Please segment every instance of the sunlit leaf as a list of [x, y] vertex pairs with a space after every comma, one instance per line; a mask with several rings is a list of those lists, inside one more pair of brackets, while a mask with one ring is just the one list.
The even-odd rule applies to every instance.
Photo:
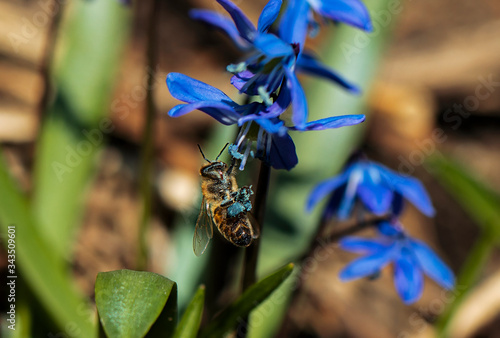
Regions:
[[[7, 274], [21, 276], [28, 285], [43, 307], [62, 331], [66, 330], [66, 326], [69, 322], [82, 337], [93, 337], [94, 333], [89, 314], [85, 314], [85, 310], [88, 306], [87, 302], [76, 290], [72, 282], [70, 274], [64, 267], [62, 260], [54, 254], [51, 246], [46, 243], [40, 234], [30, 210], [27, 200], [9, 173], [4, 158], [0, 155], [0, 224], [4, 248], [9, 248], [10, 243], [15, 251], [15, 269]], [[9, 243], [9, 239], [14, 241]]]
[[119, 270], [108, 272], [98, 273], [95, 288], [96, 305], [103, 330], [108, 337], [119, 338], [130, 338], [143, 337], [150, 331], [151, 336], [170, 337], [174, 331], [177, 320], [177, 288], [175, 283], [160, 275], [150, 272], [144, 272], [128, 270]]
[[71, 253], [72, 243], [82, 215], [85, 193], [96, 162], [96, 155], [104, 143], [107, 136], [115, 127], [106, 116], [111, 110], [111, 96], [128, 29], [131, 11], [117, 1], [101, 0], [67, 2], [68, 14], [58, 36], [59, 57], [54, 67], [54, 84], [55, 96], [54, 101], [46, 113], [37, 149], [34, 177], [33, 208], [42, 236], [51, 243], [52, 249], [66, 259]]

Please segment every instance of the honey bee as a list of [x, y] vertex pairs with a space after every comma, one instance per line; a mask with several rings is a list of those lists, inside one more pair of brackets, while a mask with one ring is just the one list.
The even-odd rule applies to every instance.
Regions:
[[201, 187], [203, 196], [199, 215], [197, 221], [193, 241], [193, 247], [194, 253], [198, 256], [202, 255], [206, 249], [210, 240], [213, 236], [213, 226], [214, 224], [226, 240], [239, 247], [248, 247], [254, 239], [258, 238], [258, 232], [252, 227], [248, 216], [252, 206], [249, 198], [253, 193], [250, 187], [244, 187], [238, 188], [235, 176], [234, 166], [236, 160], [233, 158], [229, 166], [218, 159], [228, 145], [226, 144], [213, 163], [207, 159], [203, 153], [200, 146], [198, 146], [203, 157], [208, 163], [200, 168], [200, 173], [202, 180]]

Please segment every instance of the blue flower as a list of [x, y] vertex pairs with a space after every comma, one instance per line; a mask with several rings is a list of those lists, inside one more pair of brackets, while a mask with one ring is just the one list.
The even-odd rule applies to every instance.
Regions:
[[251, 56], [245, 61], [238, 64], [228, 66], [227, 70], [234, 74], [231, 83], [241, 92], [250, 95], [259, 95], [265, 103], [270, 104], [272, 95], [277, 91], [286, 91], [285, 95], [290, 95], [293, 107], [292, 121], [298, 129], [305, 130], [308, 112], [305, 94], [295, 74], [296, 71], [312, 74], [334, 81], [350, 91], [356, 93], [360, 92], [358, 88], [324, 65], [311, 54], [300, 53], [300, 46], [288, 43], [267, 31], [278, 15], [282, 0], [270, 0], [263, 10], [261, 14], [256, 28], [238, 7], [228, 0], [217, 0], [230, 14], [232, 21], [222, 15], [212, 11], [204, 10], [194, 10], [189, 13], [193, 18], [204, 21], [224, 31], [238, 46], [244, 50], [252, 52]]
[[[271, 105], [257, 102], [241, 105], [235, 102], [220, 90], [202, 82], [178, 73], [170, 73], [167, 77], [167, 85], [173, 97], [186, 103], [175, 106], [167, 113], [172, 117], [182, 116], [194, 110], [199, 110], [209, 115], [221, 123], [227, 125], [237, 124], [242, 127], [236, 141], [236, 151], [243, 153], [241, 166], [243, 167], [251, 153], [251, 146], [255, 143], [256, 155], [267, 162], [276, 169], [292, 169], [298, 161], [295, 151], [295, 145], [287, 132], [291, 130], [299, 130], [296, 126], [287, 127], [278, 117], [284, 112], [291, 99], [284, 90]], [[331, 129], [358, 124], [364, 121], [364, 115], [349, 115], [345, 116], [337, 116], [306, 123], [302, 131]]]
[[401, 175], [377, 163], [364, 159], [358, 159], [348, 164], [341, 174], [320, 183], [313, 189], [308, 199], [306, 208], [309, 212], [321, 199], [331, 194], [326, 206], [324, 217], [328, 219], [334, 216], [342, 220], [349, 218], [355, 203], [358, 199], [369, 212], [378, 215], [383, 215], [390, 212], [395, 215], [400, 215], [403, 205], [403, 198], [411, 202], [425, 215], [432, 217], [435, 212], [430, 199], [425, 189], [418, 179]]
[[411, 304], [419, 299], [423, 290], [423, 274], [427, 275], [444, 288], [452, 289], [456, 281], [453, 273], [447, 265], [424, 243], [407, 236], [400, 225], [396, 223], [380, 222], [378, 228], [381, 238], [368, 239], [353, 237], [346, 237], [340, 241], [340, 247], [347, 251], [364, 254], [364, 256], [355, 260], [349, 264], [341, 271], [339, 276], [341, 280], [346, 281], [378, 274], [382, 268], [392, 263], [394, 267], [394, 282], [397, 292], [406, 304]]
[[[190, 10], [190, 16], [194, 19], [203, 21], [221, 30], [228, 35], [241, 50], [249, 52], [255, 51], [254, 45], [241, 35], [233, 21], [229, 18], [215, 11], [199, 9]], [[328, 79], [340, 85], [349, 91], [356, 94], [360, 92], [359, 88], [355, 85], [346, 80], [334, 71], [322, 63], [312, 54], [302, 51], [296, 61], [295, 68], [296, 72], [310, 74]], [[277, 7], [280, 1], [272, 1], [265, 8], [261, 16], [267, 18], [274, 18], [275, 12], [268, 12]], [[261, 24], [264, 22], [269, 23], [270, 19], [266, 20], [260, 18], [257, 32], [267, 33], [268, 25]], [[233, 81], [237, 81], [236, 77]], [[245, 74], [240, 75], [244, 77]]]
[[290, 43], [304, 44], [310, 26], [316, 27], [318, 25], [314, 18], [314, 13], [325, 19], [342, 22], [357, 27], [366, 31], [372, 31], [373, 29], [368, 10], [360, 0], [295, 0], [289, 1], [280, 23], [280, 34], [281, 38]]

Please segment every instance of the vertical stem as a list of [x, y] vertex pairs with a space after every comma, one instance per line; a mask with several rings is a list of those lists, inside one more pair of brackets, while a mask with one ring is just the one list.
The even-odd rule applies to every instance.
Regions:
[[[253, 209], [254, 207], [254, 216], [257, 224], [253, 224], [262, 237], [263, 224], [264, 218], [269, 185], [270, 175], [271, 170], [270, 166], [263, 162], [261, 164], [258, 180], [255, 199]], [[245, 250], [243, 280], [243, 288], [244, 290], [256, 282], [256, 272], [259, 248], [260, 246], [260, 240], [256, 239], [252, 245]]]
[[[255, 230], [259, 232], [261, 237], [262, 235], [264, 218], [265, 214], [266, 204], [269, 187], [270, 174], [271, 170], [270, 166], [263, 162], [261, 164], [254, 203], [254, 210], [253, 214], [257, 224], [254, 224]], [[245, 290], [256, 282], [256, 273], [259, 249], [260, 245], [260, 239], [256, 239], [251, 246], [245, 249], [243, 277], [243, 290]], [[247, 334], [249, 318], [247, 316], [238, 326], [237, 332], [242, 334], [237, 335], [239, 338], [246, 337]]]
[[52, 91], [51, 70], [54, 51], [57, 39], [57, 34], [62, 15], [63, 7], [63, 3], [59, 3], [54, 0], [52, 2], [54, 7], [55, 13], [48, 30], [45, 42], [44, 50], [40, 66], [40, 72], [43, 82], [43, 90], [41, 98], [38, 104], [37, 113], [39, 114], [39, 118], [42, 118], [50, 99]]
[[140, 191], [143, 202], [143, 207], [139, 229], [139, 245], [137, 267], [140, 271], [146, 269], [147, 263], [147, 244], [146, 237], [148, 226], [150, 222], [152, 205], [152, 179], [154, 147], [154, 121], [156, 113], [153, 91], [154, 77], [154, 72], [157, 63], [156, 34], [156, 24], [158, 20], [160, 0], [153, 0], [148, 29], [147, 61], [148, 69], [146, 109], [146, 119], [143, 132], [142, 150], [140, 174]]

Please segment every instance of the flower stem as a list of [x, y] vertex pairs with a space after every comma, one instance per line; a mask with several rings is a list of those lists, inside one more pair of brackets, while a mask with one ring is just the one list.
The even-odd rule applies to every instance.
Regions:
[[[262, 231], [268, 192], [271, 168], [268, 164], [261, 162], [261, 165], [258, 180], [255, 199], [253, 208], [254, 208], [253, 215], [257, 224], [253, 224], [255, 230], [259, 232], [262, 237]], [[243, 289], [245, 290], [250, 286], [256, 282], [256, 272], [259, 248], [260, 246], [260, 240], [256, 239], [251, 246], [245, 250], [243, 280]]]
[[388, 216], [383, 216], [381, 217], [377, 217], [361, 221], [349, 227], [335, 232], [329, 235], [330, 236], [323, 237], [322, 234], [328, 223], [328, 221], [323, 218], [321, 218], [318, 228], [317, 234], [315, 238], [311, 243], [310, 247], [300, 259], [302, 261], [311, 256], [314, 251], [319, 243], [322, 245], [327, 245], [335, 242], [346, 236], [351, 235], [364, 229], [374, 226], [379, 222], [383, 221], [387, 221], [391, 218]]
[[[255, 198], [253, 208], [253, 215], [256, 221], [253, 225], [254, 229], [260, 233], [260, 237], [262, 236], [264, 218], [269, 187], [271, 169], [269, 165], [263, 162], [261, 162]], [[256, 273], [258, 258], [260, 243], [260, 238], [254, 241], [251, 246], [245, 250], [243, 275], [242, 279], [243, 283], [243, 290], [247, 289], [256, 282]], [[247, 333], [249, 319], [247, 316], [239, 326], [237, 332], [244, 334], [239, 336], [239, 338], [246, 337]], [[242, 328], [242, 325], [247, 326]]]
[[51, 78], [52, 68], [52, 64], [54, 56], [55, 47], [57, 40], [57, 36], [64, 7], [62, 3], [57, 4], [55, 0], [52, 2], [54, 6], [58, 7], [50, 24], [45, 40], [44, 50], [39, 70], [42, 78], [44, 86], [41, 98], [39, 102], [37, 111], [41, 119], [43, 115], [49, 103], [53, 91]]
[[139, 230], [138, 256], [137, 265], [138, 270], [144, 270], [147, 266], [147, 243], [146, 236], [151, 217], [152, 201], [152, 175], [154, 159], [154, 120], [156, 113], [153, 94], [154, 82], [154, 72], [157, 62], [156, 37], [156, 24], [158, 20], [160, 0], [154, 0], [152, 5], [148, 30], [147, 62], [149, 71], [147, 81], [146, 118], [143, 133], [140, 175], [140, 191], [143, 202], [143, 207], [140, 221]]

